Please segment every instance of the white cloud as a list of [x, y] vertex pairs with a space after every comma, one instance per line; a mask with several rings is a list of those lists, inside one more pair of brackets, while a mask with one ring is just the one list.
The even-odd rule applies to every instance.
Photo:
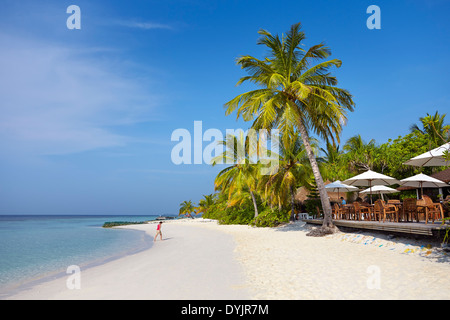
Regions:
[[144, 22], [121, 20], [122, 21], [117, 21], [117, 24], [122, 26], [147, 30], [158, 29], [166, 29], [171, 30], [174, 28], [170, 25], [152, 22]]
[[97, 48], [90, 56], [85, 49], [76, 53], [64, 47], [46, 43], [14, 38], [0, 34], [0, 129], [0, 147], [2, 154], [16, 152], [34, 154], [63, 154], [79, 152], [100, 148], [123, 146], [130, 141], [129, 137], [114, 132], [114, 126], [129, 125], [150, 119], [154, 108], [156, 97], [147, 92], [141, 82], [130, 77], [121, 76], [120, 63], [116, 61], [113, 65], [95, 55]]

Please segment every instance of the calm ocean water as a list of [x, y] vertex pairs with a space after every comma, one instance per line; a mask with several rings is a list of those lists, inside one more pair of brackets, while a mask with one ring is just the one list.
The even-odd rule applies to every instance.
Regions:
[[53, 274], [65, 272], [70, 265], [77, 265], [81, 267], [111, 259], [151, 247], [152, 239], [141, 231], [117, 229], [108, 229], [102, 228], [103, 222], [114, 221], [143, 221], [156, 219], [157, 215], [139, 216], [60, 216], [50, 215], [46, 216], [30, 215], [10, 216], [0, 215], [0, 293], [12, 287]]

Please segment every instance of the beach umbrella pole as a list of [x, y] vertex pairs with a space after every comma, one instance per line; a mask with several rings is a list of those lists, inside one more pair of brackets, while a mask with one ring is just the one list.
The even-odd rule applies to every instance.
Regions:
[[423, 200], [423, 183], [421, 180], [420, 184], [421, 190], [421, 197]]

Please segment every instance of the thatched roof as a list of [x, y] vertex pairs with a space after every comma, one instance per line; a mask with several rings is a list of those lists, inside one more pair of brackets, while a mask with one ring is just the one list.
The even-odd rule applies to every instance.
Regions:
[[[302, 202], [306, 200], [307, 199], [310, 192], [305, 187], [301, 187], [299, 188], [298, 188], [295, 196], [295, 200]], [[340, 197], [342, 197], [346, 198], [346, 192], [327, 192], [328, 195], [330, 199], [330, 201], [338, 201]], [[326, 185], [330, 184], [332, 182], [327, 180], [323, 183]]]
[[302, 202], [304, 201], [308, 198], [309, 192], [305, 187], [301, 187], [296, 190], [295, 200], [298, 201]]
[[401, 186], [397, 188], [396, 189], [396, 190], [401, 191], [405, 191], [418, 189], [418, 187], [405, 186]]
[[447, 169], [430, 175], [430, 176], [437, 179], [442, 181], [448, 183], [450, 182], [450, 168]]

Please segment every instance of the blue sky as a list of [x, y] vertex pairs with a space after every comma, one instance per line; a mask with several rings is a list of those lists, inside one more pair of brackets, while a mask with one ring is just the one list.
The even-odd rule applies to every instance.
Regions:
[[[342, 68], [334, 70], [340, 85], [354, 94], [355, 112], [348, 115], [348, 123], [341, 135], [342, 143], [355, 134], [361, 134], [365, 140], [375, 139], [378, 144], [408, 133], [409, 126], [428, 113], [450, 111], [449, 82], [447, 76], [450, 70], [448, 13], [450, 2], [445, 0], [371, 1], [354, 0], [348, 1], [203, 1], [195, 0], [173, 1], [97, 1], [71, 0], [43, 1], [1, 0], [0, 20], [0, 214], [177, 214], [180, 203], [185, 200], [197, 201], [205, 194], [213, 193], [213, 178], [221, 168], [204, 165], [174, 165], [171, 160], [171, 150], [177, 143], [170, 140], [172, 132], [181, 127], [193, 132], [194, 121], [202, 121], [203, 129], [247, 129], [249, 125], [233, 115], [225, 117], [223, 104], [250, 87], [234, 85], [244, 73], [235, 63], [236, 57], [247, 54], [262, 58], [267, 50], [256, 44], [259, 28], [281, 34], [300, 21], [307, 36], [306, 47], [324, 42], [332, 49], [332, 57], [343, 60]], [[81, 30], [70, 30], [66, 27], [67, 7], [73, 4], [81, 8]], [[381, 30], [368, 30], [366, 8], [373, 3], [381, 8]]]

